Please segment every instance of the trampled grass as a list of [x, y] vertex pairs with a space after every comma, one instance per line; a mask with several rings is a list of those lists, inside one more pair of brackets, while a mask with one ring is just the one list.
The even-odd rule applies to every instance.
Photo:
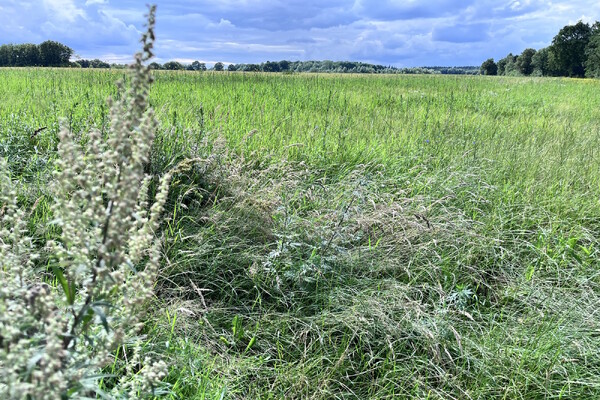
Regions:
[[[171, 362], [171, 398], [528, 398], [595, 398], [600, 396], [600, 274], [600, 81], [592, 80], [487, 77], [290, 75], [157, 72], [150, 99], [161, 123], [149, 172], [160, 175], [185, 156], [204, 159], [194, 170], [175, 179], [164, 229], [163, 265], [156, 302], [146, 328], [148, 353]], [[36, 227], [50, 218], [48, 193], [60, 119], [76, 133], [109, 124], [106, 98], [117, 93], [114, 82], [125, 75], [120, 71], [5, 69], [0, 71], [0, 153], [23, 184], [23, 204], [37, 204], [29, 222], [36, 235], [53, 235]]]

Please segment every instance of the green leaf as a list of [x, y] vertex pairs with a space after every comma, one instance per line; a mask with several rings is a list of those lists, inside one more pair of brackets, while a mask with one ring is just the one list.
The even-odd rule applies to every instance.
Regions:
[[251, 349], [254, 344], [255, 344], [256, 340], [256, 336], [253, 336], [249, 342], [245, 350], [244, 349], [244, 353]]
[[90, 307], [94, 312], [94, 313], [100, 317], [102, 324], [106, 331], [107, 333], [110, 330], [106, 316], [103, 310], [98, 306], [100, 305], [93, 303], [95, 304], [90, 305]]
[[530, 265], [527, 270], [526, 273], [526, 280], [530, 282], [533, 277], [535, 272], [535, 266], [531, 265]]
[[56, 277], [59, 281], [62, 287], [69, 305], [73, 305], [75, 298], [75, 287], [74, 283], [69, 283], [65, 277], [62, 271], [59, 267], [55, 266], [52, 269]]
[[27, 365], [27, 372], [29, 375], [43, 356], [44, 352], [41, 350], [37, 352], [28, 360]]

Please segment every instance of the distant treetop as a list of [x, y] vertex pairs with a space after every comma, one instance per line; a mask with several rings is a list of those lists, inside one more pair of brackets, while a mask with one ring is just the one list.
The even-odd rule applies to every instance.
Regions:
[[0, 46], [0, 67], [18, 67], [33, 66], [58, 67], [69, 66], [69, 61], [73, 53], [71, 48], [58, 42], [48, 40], [38, 45], [32, 44], [8, 44]]
[[[573, 25], [568, 25], [562, 28], [553, 39], [550, 46], [537, 50], [530, 48], [525, 49], [520, 55], [509, 54], [495, 63], [493, 59], [486, 60], [480, 67], [482, 74], [491, 75], [524, 76], [560, 76], [584, 78], [582, 77], [600, 78], [600, 22], [598, 21], [591, 25], [580, 21]], [[497, 66], [495, 74], [492, 64]]]

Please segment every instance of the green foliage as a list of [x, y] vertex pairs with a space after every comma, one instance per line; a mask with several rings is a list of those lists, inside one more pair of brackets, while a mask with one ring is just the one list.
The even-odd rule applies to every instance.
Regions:
[[169, 61], [163, 65], [163, 69], [168, 70], [184, 70], [185, 68], [182, 64], [176, 61]]
[[16, 45], [10, 44], [0, 46], [0, 67], [16, 67], [35, 66], [58, 67], [69, 66], [69, 60], [73, 53], [73, 50], [63, 44], [53, 41], [45, 41], [39, 45], [31, 44], [22, 44]]
[[150, 70], [159, 70], [163, 69], [163, 66], [160, 64], [156, 62], [153, 62], [149, 64], [148, 67]]
[[507, 67], [508, 65], [510, 70], [510, 66], [515, 60], [515, 56], [513, 56], [511, 52], [507, 56], [499, 60], [497, 64], [498, 68], [498, 75], [505, 75], [508, 71], [507, 72]]
[[39, 46], [32, 44], [22, 44], [20, 45], [4, 45], [0, 46], [0, 67], [8, 67], [13, 66], [17, 67], [28, 66], [37, 66], [42, 65], [42, 61]]
[[498, 71], [498, 67], [497, 65], [491, 57], [490, 59], [486, 60], [481, 66], [480, 70], [482, 75], [497, 75]]
[[402, 70], [392, 67], [385, 67], [381, 65], [375, 65], [361, 62], [343, 61], [331, 61], [327, 60], [321, 61], [291, 61], [284, 60], [277, 62], [268, 61], [260, 64], [230, 64], [227, 69], [231, 71], [270, 72], [282, 72], [286, 71], [301, 72], [346, 73], [400, 73]]
[[531, 61], [531, 65], [533, 69], [532, 74], [536, 76], [554, 76], [554, 55], [549, 47], [547, 47], [539, 50], [533, 55]]
[[516, 65], [518, 69], [521, 74], [527, 76], [531, 75], [534, 69], [533, 61], [533, 57], [536, 53], [536, 49], [528, 48], [523, 51], [518, 57], [516, 61]]
[[13, 53], [14, 61], [14, 66], [37, 66], [42, 64], [42, 60], [40, 51], [40, 47], [33, 44], [24, 44], [22, 45], [14, 46], [14, 55]]
[[586, 77], [600, 78], [600, 22], [596, 22], [592, 27], [592, 35], [587, 46], [585, 50], [586, 61], [585, 62], [585, 71]]
[[48, 40], [44, 42], [39, 45], [39, 50], [41, 62], [41, 65], [47, 67], [60, 67], [68, 65], [69, 60], [73, 53], [72, 49], [65, 45], [57, 42]]
[[509, 53], [505, 58], [499, 60], [497, 66], [498, 64], [498, 75], [515, 76], [520, 76], [521, 74], [517, 64], [518, 56]]
[[215, 64], [213, 68], [216, 71], [223, 71], [224, 69], [224, 64], [222, 62], [219, 62], [215, 63]]
[[554, 38], [551, 46], [538, 50], [529, 48], [524, 50], [520, 56], [515, 56], [511, 53], [504, 58], [498, 61], [498, 74], [512, 76], [528, 75], [541, 76], [597, 77], [598, 66], [600, 62], [597, 56], [599, 43], [597, 38], [600, 31], [600, 21], [590, 25], [580, 21], [576, 24], [564, 26]]
[[110, 68], [110, 64], [107, 63], [98, 59], [89, 60], [83, 59], [77, 61], [77, 65], [78, 64], [83, 68]]
[[307, 72], [312, 73], [357, 73], [380, 74], [442, 74], [465, 75], [475, 75], [479, 72], [479, 68], [471, 66], [455, 67], [442, 67], [438, 66], [422, 67], [398, 68], [390, 66], [375, 65], [361, 62], [341, 61], [332, 61], [328, 60], [320, 61], [292, 61], [283, 60], [278, 62], [273, 62], [269, 61], [259, 64], [232, 64], [228, 65], [228, 71], [261, 72], [266, 72], [303, 73]]
[[564, 26], [553, 39], [551, 47], [552, 51], [555, 55], [556, 59], [556, 67], [561, 75], [573, 77], [583, 77], [585, 73], [584, 67], [585, 57], [585, 49], [589, 41], [591, 34], [591, 27], [587, 24], [580, 21], [577, 24]]
[[193, 71], [206, 71], [207, 69], [205, 63], [202, 63], [198, 61], [195, 61], [186, 67], [186, 70]]

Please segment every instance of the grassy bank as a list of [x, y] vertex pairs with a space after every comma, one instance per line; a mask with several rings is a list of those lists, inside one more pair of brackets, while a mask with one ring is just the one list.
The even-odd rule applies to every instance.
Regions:
[[[161, 175], [184, 157], [201, 158], [195, 169], [175, 179], [163, 231], [165, 240], [156, 304], [146, 325], [147, 352], [170, 363], [171, 398], [578, 398], [594, 398], [600, 395], [599, 243], [600, 233], [600, 82], [591, 80], [425, 76], [366, 76], [181, 73], [157, 73], [150, 99], [160, 123], [149, 172]], [[50, 218], [48, 193], [60, 119], [76, 133], [109, 124], [106, 98], [117, 93], [114, 83], [123, 73], [111, 71], [0, 69], [0, 152], [22, 184], [23, 204], [36, 204], [29, 226], [40, 238], [53, 233], [35, 229]]]

